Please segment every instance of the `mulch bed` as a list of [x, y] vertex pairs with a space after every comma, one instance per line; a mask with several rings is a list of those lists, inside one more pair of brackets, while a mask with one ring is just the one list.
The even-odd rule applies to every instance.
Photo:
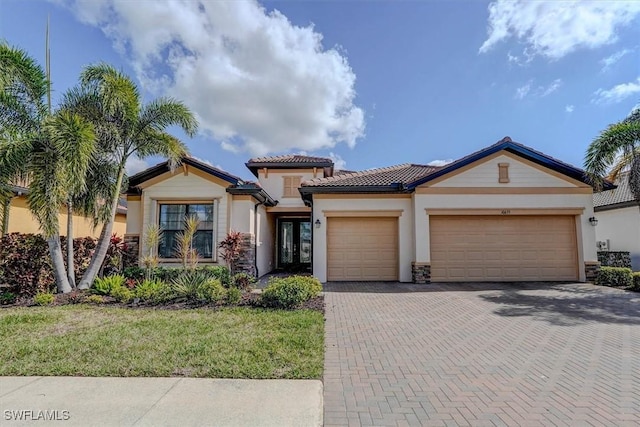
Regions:
[[[215, 310], [225, 307], [242, 307], [263, 308], [260, 304], [260, 294], [256, 293], [243, 293], [242, 298], [238, 304], [232, 305], [211, 304], [182, 300], [178, 300], [163, 304], [139, 303], [135, 302], [131, 303], [121, 303], [109, 296], [102, 296], [103, 302], [99, 304], [91, 303], [86, 298], [93, 294], [88, 291], [75, 291], [67, 294], [58, 294], [54, 295], [55, 299], [51, 306], [60, 306], [78, 304], [82, 303], [103, 306], [129, 308], [133, 309], [144, 308], [151, 308], [163, 310], [178, 310], [204, 308]], [[306, 309], [318, 311], [324, 313], [324, 296], [319, 296], [309, 300], [295, 309]], [[12, 304], [6, 304], [0, 305], [0, 308], [17, 307], [27, 307], [36, 306], [33, 302], [33, 297], [20, 297]]]

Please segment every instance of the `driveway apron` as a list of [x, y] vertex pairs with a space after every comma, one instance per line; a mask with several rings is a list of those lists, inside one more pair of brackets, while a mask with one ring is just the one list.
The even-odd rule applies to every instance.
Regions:
[[416, 285], [392, 283], [329, 283], [326, 287], [326, 351], [324, 381], [324, 425], [431, 425], [435, 426], [462, 425], [486, 426], [640, 425], [640, 294], [585, 284], [444, 284]]

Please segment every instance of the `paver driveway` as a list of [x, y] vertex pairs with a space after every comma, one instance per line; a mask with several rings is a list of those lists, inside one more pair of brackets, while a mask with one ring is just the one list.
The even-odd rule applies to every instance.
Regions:
[[507, 284], [419, 285], [398, 284], [335, 283], [326, 285], [326, 354], [324, 379], [325, 425], [640, 425], [640, 294], [582, 284]]

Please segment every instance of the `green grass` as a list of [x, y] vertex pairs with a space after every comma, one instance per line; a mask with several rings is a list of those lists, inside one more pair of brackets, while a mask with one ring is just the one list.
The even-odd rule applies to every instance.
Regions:
[[155, 310], [76, 306], [1, 309], [0, 314], [0, 376], [14, 375], [133, 376], [174, 376], [232, 378], [322, 378], [324, 333], [322, 313], [308, 310], [287, 311], [240, 308], [213, 310]]

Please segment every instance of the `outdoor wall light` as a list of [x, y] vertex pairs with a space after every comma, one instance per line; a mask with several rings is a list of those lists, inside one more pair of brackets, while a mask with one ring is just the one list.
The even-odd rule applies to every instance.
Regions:
[[598, 223], [598, 219], [595, 217], [591, 217], [590, 216], [589, 221], [592, 226], [596, 226]]
[[315, 227], [318, 228], [322, 227], [321, 226], [321, 222], [320, 219], [316, 219], [315, 223]]

